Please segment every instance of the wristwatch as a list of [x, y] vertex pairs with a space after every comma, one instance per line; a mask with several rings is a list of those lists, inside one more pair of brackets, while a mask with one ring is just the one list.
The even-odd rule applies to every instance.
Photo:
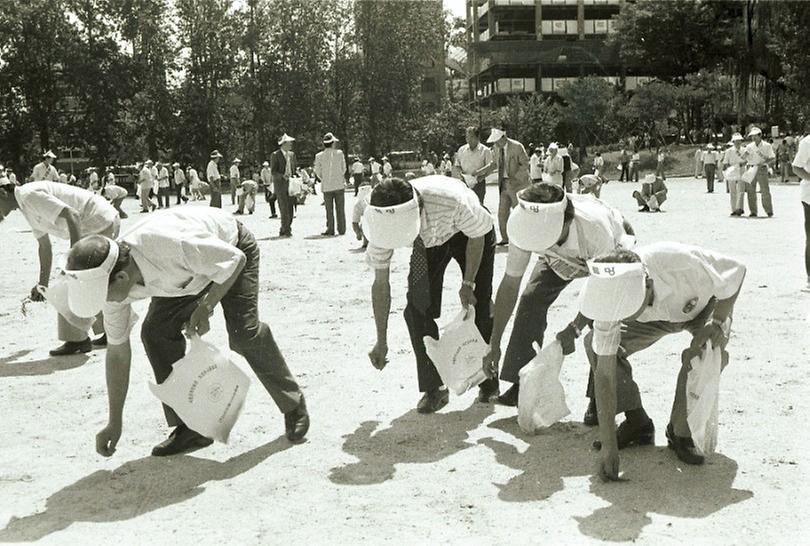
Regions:
[[466, 280], [462, 282], [462, 286], [466, 286], [473, 290], [475, 290], [476, 286], [475, 282], [471, 281], [466, 281]]

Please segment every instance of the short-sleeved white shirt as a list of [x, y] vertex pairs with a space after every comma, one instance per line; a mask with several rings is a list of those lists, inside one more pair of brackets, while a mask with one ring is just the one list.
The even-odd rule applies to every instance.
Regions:
[[240, 171], [237, 165], [235, 164], [230, 165], [229, 176], [232, 179], [239, 179], [240, 177]]
[[[792, 165], [803, 169], [808, 172], [810, 172], [810, 135], [808, 135], [799, 140], [797, 152], [793, 160]], [[801, 180], [800, 188], [801, 200], [805, 203], [810, 204], [810, 180], [804, 179]]]
[[[740, 289], [747, 269], [741, 262], [721, 254], [694, 246], [671, 242], [659, 242], [637, 249], [649, 277], [653, 282], [653, 301], [635, 321], [650, 322], [660, 321], [674, 323], [684, 323], [695, 319], [706, 306], [712, 297], [722, 300], [732, 297]], [[594, 325], [593, 347], [596, 353], [602, 355], [616, 355], [620, 343], [620, 322], [610, 323], [596, 321]]]
[[59, 216], [67, 206], [78, 212], [80, 219], [80, 231], [83, 236], [105, 232], [118, 218], [118, 213], [104, 198], [85, 189], [50, 181], [37, 181], [15, 188], [15, 194], [20, 210], [31, 227], [34, 237], [38, 239], [45, 235], [49, 235], [63, 239], [70, 239], [67, 221]]
[[110, 200], [114, 200], [126, 197], [128, 193], [126, 189], [120, 186], [113, 184], [107, 184], [104, 189], [104, 195]]
[[107, 302], [104, 308], [105, 331], [111, 344], [120, 345], [128, 340], [132, 327], [137, 319], [131, 307], [133, 301], [153, 297], [177, 297], [200, 294], [211, 282], [222, 284], [234, 273], [243, 253], [236, 246], [238, 238], [238, 224], [231, 215], [216, 208], [192, 207], [180, 207], [154, 213], [119, 237], [119, 241], [129, 244], [132, 258], [143, 276], [144, 285], [134, 286], [125, 302]]
[[762, 165], [775, 158], [775, 155], [771, 144], [766, 141], [762, 140], [758, 146], [754, 141], [745, 146], [745, 156], [748, 164], [754, 166]]
[[[441, 246], [459, 232], [470, 238], [482, 237], [492, 230], [494, 223], [492, 216], [480, 203], [475, 193], [460, 180], [442, 175], [431, 175], [412, 180], [411, 184], [418, 192], [422, 202], [420, 234], [426, 248]], [[379, 248], [369, 243], [366, 254], [367, 263], [374, 269], [385, 269], [389, 267], [393, 251]]]
[[207, 180], [209, 183], [213, 182], [217, 182], [221, 177], [219, 171], [217, 163], [213, 159], [209, 161], [207, 166], [206, 173]]

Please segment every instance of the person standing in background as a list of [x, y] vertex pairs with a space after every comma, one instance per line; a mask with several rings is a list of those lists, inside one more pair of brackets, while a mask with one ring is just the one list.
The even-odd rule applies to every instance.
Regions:
[[539, 148], [534, 148], [533, 152], [529, 160], [529, 166], [530, 178], [533, 183], [542, 182], [543, 159]]
[[159, 169], [158, 180], [158, 200], [159, 208], [170, 208], [170, 179], [168, 170], [166, 164], [158, 162]]
[[229, 170], [229, 176], [232, 204], [233, 206], [236, 202], [236, 196], [237, 190], [240, 186], [241, 180], [241, 174], [239, 168], [241, 161], [237, 156], [233, 160]]
[[696, 151], [694, 156], [695, 170], [695, 178], [701, 178], [703, 171], [703, 152], [702, 148], [698, 147]]
[[769, 171], [775, 160], [775, 155], [771, 144], [763, 140], [761, 130], [757, 127], [752, 127], [748, 135], [753, 140], [744, 149], [745, 158], [749, 169], [756, 168], [756, 174], [754, 180], [747, 185], [750, 217], [757, 217], [757, 185], [759, 185], [763, 207], [768, 217], [773, 217], [772, 200], [769, 185]]
[[53, 160], [56, 159], [56, 155], [50, 150], [47, 150], [42, 157], [42, 161], [35, 166], [32, 172], [32, 181], [48, 181], [59, 182], [60, 180], [59, 174], [53, 164]]
[[210, 202], [210, 207], [222, 208], [221, 195], [221, 176], [219, 172], [218, 164], [223, 156], [219, 153], [218, 149], [211, 152], [209, 161], [206, 170], [206, 177], [211, 195]]
[[604, 169], [604, 165], [605, 163], [603, 158], [601, 152], [597, 152], [593, 162], [594, 175], [601, 177], [605, 177], [606, 173]]
[[284, 133], [278, 142], [280, 148], [271, 154], [271, 171], [275, 194], [277, 198], [281, 218], [280, 237], [292, 237], [291, 225], [293, 220], [293, 198], [289, 194], [289, 180], [297, 170], [295, 154], [292, 150], [292, 146], [295, 139]]
[[[800, 177], [800, 197], [803, 210], [804, 220], [805, 246], [804, 258], [805, 258], [806, 285], [803, 289], [804, 292], [810, 292], [810, 134], [808, 134], [799, 141], [796, 154], [792, 162], [793, 172]], [[805, 130], [810, 132], [810, 122], [806, 122]]]
[[383, 156], [381, 160], [383, 161], [382, 167], [383, 179], [388, 179], [392, 177], [393, 172], [393, 168], [387, 156]]
[[664, 164], [666, 157], [666, 153], [665, 148], [661, 147], [658, 149], [657, 156], [656, 170], [655, 174], [656, 178], [660, 178], [662, 180], [666, 179], [664, 171]]
[[630, 155], [626, 149], [622, 147], [619, 157], [619, 161], [621, 172], [619, 180], [620, 182], [625, 181], [630, 182]]
[[356, 197], [358, 194], [359, 188], [363, 182], [365, 167], [361, 161], [359, 156], [355, 156], [354, 161], [351, 166], [351, 170], [353, 181], [354, 189], [354, 193]]
[[562, 176], [563, 166], [563, 159], [558, 153], [558, 146], [556, 142], [551, 142], [548, 147], [548, 156], [545, 161], [544, 165], [544, 169], [550, 178], [550, 183], [558, 186], [563, 187], [563, 180]]
[[335, 220], [337, 217], [337, 231], [338, 235], [344, 235], [346, 231], [345, 198], [345, 179], [347, 170], [345, 158], [343, 151], [334, 147], [336, 143], [340, 141], [330, 132], [323, 136], [324, 150], [316, 154], [314, 162], [314, 174], [321, 183], [326, 213], [326, 229], [322, 236], [335, 236]]
[[744, 213], [744, 200], [746, 183], [742, 180], [742, 176], [746, 163], [742, 146], [743, 138], [740, 133], [734, 133], [731, 138], [732, 146], [724, 152], [722, 163], [722, 167], [730, 170], [726, 178], [729, 189], [731, 204], [731, 216], [742, 216]]
[[140, 171], [138, 179], [138, 190], [141, 203], [141, 213], [147, 213], [154, 209], [158, 206], [150, 199], [150, 191], [154, 184], [152, 176], [152, 161], [148, 158], [144, 163]]
[[480, 128], [472, 126], [466, 128], [465, 135], [467, 143], [459, 148], [456, 154], [455, 161], [456, 176], [464, 181], [464, 183], [474, 191], [478, 197], [480, 202], [483, 204], [486, 191], [486, 176], [478, 177], [475, 173], [492, 162], [492, 157], [491, 150], [480, 141]]
[[187, 187], [188, 183], [185, 175], [179, 163], [175, 162], [172, 166], [174, 170], [174, 182], [176, 194], [176, 205], [181, 205], [181, 199], [184, 203], [188, 201], [188, 197], [184, 193], [184, 189], [187, 194], [189, 189]]
[[714, 193], [714, 183], [717, 164], [717, 153], [715, 152], [715, 148], [713, 144], [709, 143], [706, 147], [706, 150], [703, 156], [703, 165], [706, 178], [707, 188], [707, 193]]

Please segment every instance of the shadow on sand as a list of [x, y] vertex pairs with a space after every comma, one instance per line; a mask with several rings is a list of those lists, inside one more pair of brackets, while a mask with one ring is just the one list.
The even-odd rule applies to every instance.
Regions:
[[[585, 535], [605, 541], [632, 541], [638, 538], [645, 526], [651, 523], [650, 513], [683, 518], [704, 518], [728, 506], [747, 500], [754, 495], [750, 491], [734, 489], [732, 485], [737, 472], [736, 462], [720, 454], [711, 455], [704, 466], [690, 466], [680, 462], [667, 447], [648, 446], [621, 451], [621, 462], [626, 482], [604, 483], [597, 477], [591, 478], [590, 491], [610, 504], [584, 517], [577, 517], [580, 531]], [[493, 450], [499, 463], [522, 472], [504, 484], [497, 484], [500, 499], [507, 502], [528, 502], [544, 500], [564, 488], [563, 477], [593, 475], [598, 455], [589, 448], [596, 431], [578, 423], [558, 423], [537, 436], [526, 436], [520, 431], [515, 418], [497, 420], [489, 425], [519, 437], [531, 445], [523, 454], [512, 445], [489, 438], [480, 439], [479, 443]]]
[[126, 520], [185, 501], [202, 493], [207, 482], [231, 479], [252, 469], [273, 455], [293, 446], [284, 437], [275, 440], [223, 462], [208, 460], [186, 455], [165, 458], [147, 457], [128, 462], [113, 471], [100, 470], [56, 492], [47, 499], [45, 511], [21, 518], [12, 518], [0, 533], [0, 542], [26, 542], [39, 540], [55, 532], [65, 529], [75, 522], [91, 522], [102, 523]]
[[31, 352], [27, 350], [21, 350], [7, 357], [0, 359], [0, 378], [24, 376], [32, 376], [49, 375], [56, 372], [70, 370], [81, 366], [89, 360], [89, 356], [86, 354], [56, 357], [50, 357], [28, 361], [19, 361], [17, 360]]
[[357, 457], [360, 461], [331, 469], [329, 478], [334, 483], [346, 485], [362, 485], [379, 484], [394, 477], [396, 464], [424, 464], [436, 462], [475, 445], [467, 441], [469, 432], [477, 428], [494, 410], [492, 404], [475, 404], [464, 410], [428, 415], [422, 415], [412, 410], [392, 421], [388, 428], [377, 430], [379, 421], [364, 421], [357, 430], [346, 436], [343, 448], [344, 452]]

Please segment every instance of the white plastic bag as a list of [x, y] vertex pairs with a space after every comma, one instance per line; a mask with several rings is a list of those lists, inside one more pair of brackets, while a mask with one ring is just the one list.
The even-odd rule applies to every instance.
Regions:
[[535, 358], [520, 371], [520, 384], [518, 404], [518, 424], [523, 431], [532, 434], [541, 428], [550, 426], [571, 413], [567, 405], [563, 387], [559, 379], [559, 375], [563, 361], [563, 353], [561, 343], [556, 339], [541, 350], [538, 344], [534, 344], [536, 354]]
[[712, 341], [708, 341], [706, 347], [699, 357], [693, 357], [690, 363], [691, 369], [687, 375], [686, 393], [687, 401], [687, 421], [695, 447], [702, 454], [706, 455], [715, 451], [718, 433], [718, 410], [719, 384], [722, 365], [722, 349], [712, 347]]
[[241, 411], [250, 382], [246, 374], [213, 345], [203, 340], [198, 336], [192, 336], [187, 354], [173, 365], [173, 371], [161, 385], [149, 384], [151, 390], [156, 397], [172, 408], [188, 427], [204, 436], [225, 443]]
[[302, 178], [294, 177], [289, 178], [288, 193], [291, 196], [296, 196], [302, 192], [303, 187], [303, 183], [301, 179]]
[[543, 183], [551, 183], [553, 182], [552, 177], [549, 173], [545, 172], [544, 171], [541, 175], [541, 179]]
[[438, 341], [429, 336], [424, 336], [423, 340], [425, 344], [427, 354], [433, 362], [445, 385], [456, 395], [460, 395], [473, 387], [480, 385], [486, 378], [483, 369], [483, 358], [488, 351], [488, 345], [483, 339], [475, 324], [475, 310], [471, 308], [467, 311], [462, 310], [456, 318], [442, 330]]
[[69, 324], [78, 329], [86, 332], [90, 330], [96, 320], [95, 317], [85, 318], [81, 318], [72, 313], [69, 307], [68, 300], [68, 290], [67, 283], [62, 281], [57, 281], [49, 287], [39, 286], [38, 291], [46, 300]]
[[740, 167], [735, 165], [731, 165], [723, 171], [723, 175], [726, 180], [730, 182], [740, 180], [742, 175]]
[[757, 175], [758, 171], [758, 166], [752, 166], [745, 171], [742, 175], [742, 180], [749, 184], [753, 183]]

